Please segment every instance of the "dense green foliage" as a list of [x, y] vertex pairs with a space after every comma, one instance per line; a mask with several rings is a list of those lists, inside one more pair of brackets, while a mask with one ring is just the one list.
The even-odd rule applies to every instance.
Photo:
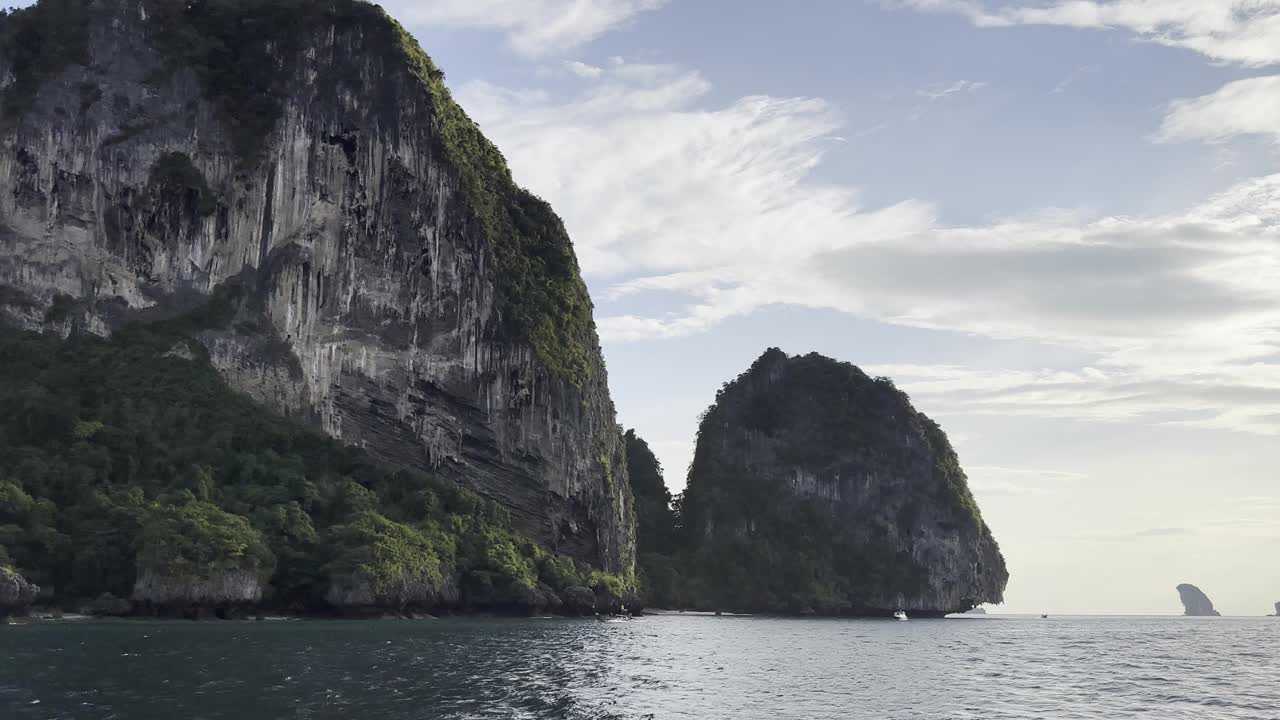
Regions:
[[89, 0], [43, 0], [30, 7], [13, 10], [0, 10], [0, 58], [9, 65], [13, 75], [13, 82], [2, 95], [3, 108], [0, 118], [7, 124], [17, 119], [30, 108], [42, 83], [55, 76], [70, 64], [86, 64], [88, 60], [88, 43], [91, 15]]
[[635, 502], [637, 550], [637, 567], [640, 585], [649, 604], [662, 607], [678, 607], [684, 604], [684, 583], [673, 556], [679, 548], [679, 518], [673, 506], [673, 498], [665, 483], [661, 466], [647, 443], [632, 430], [628, 430], [624, 435], [631, 488]]
[[[257, 576], [265, 583], [274, 571], [274, 556], [267, 547], [260, 532], [253, 528], [246, 518], [228, 513], [207, 502], [196, 501], [193, 495], [187, 502], [159, 507], [150, 513], [138, 539], [138, 568], [170, 577], [203, 582], [213, 580], [226, 573], [243, 572]], [[199, 488], [206, 496], [210, 489], [207, 484]], [[203, 478], [206, 483], [212, 478]]]
[[[104, 592], [129, 597], [141, 566], [181, 577], [202, 577], [228, 569], [257, 571], [273, 585], [275, 605], [321, 611], [332, 577], [361, 573], [383, 591], [409, 579], [429, 579], [452, 604], [473, 608], [527, 606], [525, 591], [542, 582], [556, 591], [581, 582], [591, 569], [551, 554], [516, 535], [501, 507], [455, 485], [414, 470], [377, 464], [365, 455], [269, 413], [229, 389], [204, 357], [198, 344], [166, 330], [134, 328], [109, 340], [74, 336], [67, 341], [0, 328], [0, 550], [32, 581], [52, 587], [63, 601], [95, 597]], [[186, 353], [169, 352], [184, 343]]]
[[637, 552], [669, 554], [676, 549], [677, 518], [672, 507], [673, 498], [665, 483], [661, 466], [647, 443], [631, 429], [624, 434], [631, 488], [635, 501], [635, 512], [637, 520]]
[[395, 522], [370, 510], [359, 514], [348, 523], [332, 529], [330, 539], [337, 551], [331, 568], [345, 577], [356, 577], [368, 583], [372, 592], [381, 597], [394, 599], [393, 604], [400, 606], [407, 604], [412, 596], [412, 589], [419, 584], [428, 588], [427, 592], [436, 594], [447, 584], [440, 555], [448, 555], [448, 538], [434, 528], [418, 528]]

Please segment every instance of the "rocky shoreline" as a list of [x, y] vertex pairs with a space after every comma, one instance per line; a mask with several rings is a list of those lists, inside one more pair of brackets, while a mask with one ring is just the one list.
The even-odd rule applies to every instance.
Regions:
[[[371, 604], [363, 605], [300, 607], [285, 609], [247, 602], [215, 604], [183, 601], [162, 603], [119, 598], [107, 593], [93, 600], [51, 605], [35, 602], [40, 588], [28, 583], [14, 571], [0, 570], [0, 621], [126, 620], [135, 619], [203, 621], [257, 621], [295, 619], [376, 620], [430, 620], [445, 617], [555, 617], [574, 618], [608, 616], [639, 616], [646, 612], [638, 598], [628, 603], [606, 591], [594, 591], [585, 587], [568, 587], [558, 594], [545, 587], [537, 589], [538, 605], [515, 604], [484, 606], [467, 605], [404, 607], [395, 608]], [[26, 588], [19, 598], [18, 587]]]

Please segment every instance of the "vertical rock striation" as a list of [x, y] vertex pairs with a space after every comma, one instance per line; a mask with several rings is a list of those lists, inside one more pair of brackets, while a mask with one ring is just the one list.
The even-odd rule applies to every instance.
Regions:
[[814, 354], [794, 357], [772, 348], [738, 379], [726, 385], [702, 420], [681, 516], [695, 555], [696, 572], [710, 577], [712, 586], [696, 591], [719, 605], [744, 609], [880, 615], [902, 609], [914, 614], [935, 615], [967, 611], [982, 603], [1000, 603], [1008, 577], [1003, 557], [968, 488], [966, 478], [944, 433], [936, 424], [912, 408], [906, 396], [885, 379], [872, 379], [853, 366]]
[[6, 567], [0, 567], [0, 620], [22, 613], [35, 601], [40, 591], [39, 587], [30, 583], [20, 574]]
[[[586, 293], [569, 240], [552, 209], [514, 184], [499, 154], [451, 100], [441, 74], [397, 24], [375, 6], [354, 0], [295, 0], [264, 4], [245, 0], [44, 0], [1, 21], [0, 84], [4, 100], [0, 156], [0, 311], [13, 322], [47, 331], [109, 333], [126, 322], [184, 320], [230, 384], [276, 410], [312, 422], [329, 434], [390, 461], [431, 469], [500, 502], [531, 539], [616, 573], [632, 572], [635, 533], [624, 456]], [[19, 46], [39, 33], [49, 36], [34, 56]]]

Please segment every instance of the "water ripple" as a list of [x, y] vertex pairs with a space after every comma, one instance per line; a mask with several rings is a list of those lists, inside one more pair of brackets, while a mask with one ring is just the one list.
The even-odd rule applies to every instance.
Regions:
[[123, 623], [0, 627], [0, 717], [18, 720], [167, 720], [178, 717], [200, 720], [334, 720], [357, 717], [373, 720], [601, 720], [773, 718], [784, 720], [1022, 720], [1037, 719], [1280, 720], [1280, 621], [1223, 619], [1209, 622], [1172, 618], [1056, 618], [1052, 621], [984, 619], [911, 623], [678, 616], [605, 624], [588, 621], [305, 622], [246, 625]]

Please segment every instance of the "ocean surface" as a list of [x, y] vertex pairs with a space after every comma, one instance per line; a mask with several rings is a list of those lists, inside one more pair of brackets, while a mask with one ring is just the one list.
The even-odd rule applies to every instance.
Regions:
[[541, 718], [590, 719], [674, 718], [719, 719], [1038, 719], [1267, 720], [1280, 717], [1280, 619], [1096, 618], [914, 620], [909, 622], [668, 615], [605, 623], [587, 620], [296, 621], [249, 623], [70, 622], [0, 627], [0, 719], [19, 720], [52, 718], [146, 720], [354, 719], [365, 720]]

